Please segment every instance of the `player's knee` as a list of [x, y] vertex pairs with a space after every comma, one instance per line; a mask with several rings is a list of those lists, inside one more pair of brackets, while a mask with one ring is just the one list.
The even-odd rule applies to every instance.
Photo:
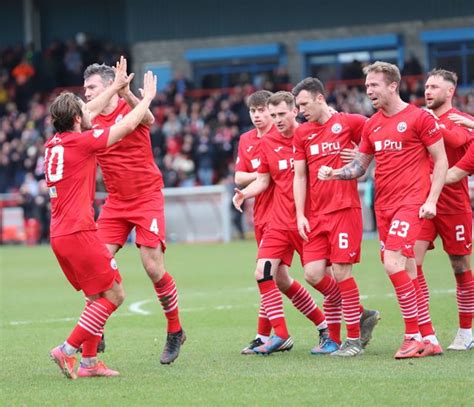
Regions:
[[324, 271], [311, 269], [313, 270], [304, 269], [304, 278], [307, 283], [313, 286], [317, 284], [323, 279], [324, 275]]
[[125, 298], [125, 292], [122, 285], [116, 283], [113, 288], [105, 292], [103, 295], [106, 298], [116, 306], [118, 307], [124, 302]]
[[144, 262], [144, 266], [145, 270], [150, 278], [153, 282], [157, 282], [162, 278], [166, 271], [163, 263], [158, 261], [154, 261], [150, 259], [149, 261]]
[[122, 290], [119, 294], [118, 292], [115, 298], [115, 304], [118, 308], [124, 302], [125, 298], [125, 292]]
[[292, 279], [286, 274], [283, 275], [277, 274], [276, 278], [275, 276], [275, 281], [278, 288], [281, 292], [285, 293], [290, 287], [292, 283]]
[[338, 282], [344, 281], [352, 276], [352, 265], [348, 265], [344, 264], [345, 265], [335, 265], [333, 266], [334, 276], [335, 280]]
[[461, 274], [466, 271], [471, 269], [470, 268], [470, 260], [469, 256], [457, 255], [449, 255], [450, 260], [452, 268], [455, 274]]
[[267, 260], [267, 261], [264, 262], [260, 261], [257, 262], [257, 266], [255, 272], [255, 277], [257, 281], [261, 281], [268, 280], [272, 279], [272, 275], [271, 270], [272, 266], [271, 262]]
[[384, 259], [384, 268], [387, 274], [389, 275], [397, 273], [399, 271], [401, 271], [399, 266], [397, 262], [386, 259]]

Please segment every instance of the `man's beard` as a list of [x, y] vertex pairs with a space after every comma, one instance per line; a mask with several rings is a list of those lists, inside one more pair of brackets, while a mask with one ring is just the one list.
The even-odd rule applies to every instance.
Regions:
[[427, 106], [429, 109], [434, 110], [438, 109], [439, 107], [443, 105], [445, 101], [438, 99], [434, 99], [429, 106]]

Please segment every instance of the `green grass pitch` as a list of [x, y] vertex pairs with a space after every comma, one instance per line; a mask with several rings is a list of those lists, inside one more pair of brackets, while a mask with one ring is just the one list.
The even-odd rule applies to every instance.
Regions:
[[[355, 268], [364, 305], [381, 311], [382, 318], [374, 333], [373, 340], [362, 357], [348, 360], [311, 356], [308, 352], [318, 339], [314, 327], [285, 300], [285, 308], [289, 329], [296, 342], [292, 351], [268, 356], [241, 356], [239, 351], [255, 334], [258, 297], [253, 275], [255, 243], [251, 240], [229, 244], [189, 245], [170, 245], [166, 257], [166, 267], [176, 278], [180, 299], [181, 316], [188, 338], [177, 361], [171, 366], [160, 366], [159, 359], [165, 336], [165, 322], [151, 285], [141, 266], [137, 250], [131, 245], [116, 255], [127, 295], [125, 302], [106, 327], [107, 349], [103, 357], [110, 367], [120, 370], [122, 377], [106, 379], [101, 378], [67, 381], [48, 357], [48, 351], [63, 341], [74, 325], [83, 307], [83, 297], [71, 288], [62, 274], [49, 247], [0, 247], [1, 293], [1, 327], [0, 406], [82, 406], [87, 405], [110, 406], [209, 405], [229, 406], [238, 405], [266, 406], [289, 405], [365, 405], [474, 406], [474, 352], [448, 352], [442, 357], [397, 361], [392, 358], [402, 339], [402, 322], [392, 287], [379, 262], [377, 241], [364, 241], [362, 263]], [[458, 329], [453, 277], [446, 257], [439, 248], [427, 255], [425, 269], [431, 292], [431, 310], [438, 336], [445, 349]], [[292, 275], [302, 281], [301, 267], [295, 255]], [[321, 305], [321, 296], [309, 288], [316, 301]]]

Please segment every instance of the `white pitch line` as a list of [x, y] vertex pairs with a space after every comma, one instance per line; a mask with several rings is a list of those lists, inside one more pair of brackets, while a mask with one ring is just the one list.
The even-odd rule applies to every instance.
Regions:
[[130, 312], [141, 315], [149, 315], [152, 313], [141, 308], [142, 305], [152, 302], [151, 298], [146, 300], [140, 301], [132, 303], [128, 308]]
[[[144, 316], [148, 316], [154, 314], [154, 312], [147, 311], [140, 308], [144, 305], [155, 301], [152, 299], [148, 299], [146, 300], [138, 301], [131, 304], [128, 309], [131, 312], [120, 312], [112, 314], [112, 317], [125, 317], [141, 315]], [[22, 325], [56, 323], [77, 321], [79, 317], [66, 317], [64, 318], [42, 320], [30, 320], [10, 321], [1, 325], [18, 326]], [[249, 307], [254, 307], [258, 304], [249, 304], [251, 303], [243, 305], [234, 305], [224, 304], [211, 307], [182, 308], [180, 311], [185, 313], [190, 312], [199, 312], [213, 310], [221, 311]], [[382, 298], [393, 297], [396, 295], [392, 293], [384, 293], [386, 294], [364, 295], [360, 295], [361, 300], [365, 300], [373, 298]], [[457, 291], [454, 289], [448, 289], [444, 290], [434, 290], [430, 291], [430, 295], [441, 295], [452, 294]]]

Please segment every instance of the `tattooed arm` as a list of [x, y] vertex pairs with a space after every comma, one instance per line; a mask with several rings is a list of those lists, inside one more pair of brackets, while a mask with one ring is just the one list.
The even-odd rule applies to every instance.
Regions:
[[358, 152], [357, 153], [353, 161], [343, 167], [338, 169], [334, 169], [330, 167], [325, 166], [321, 166], [318, 172], [318, 178], [321, 180], [350, 180], [355, 179], [363, 175], [366, 171], [369, 165], [373, 158], [373, 155], [366, 154]]

